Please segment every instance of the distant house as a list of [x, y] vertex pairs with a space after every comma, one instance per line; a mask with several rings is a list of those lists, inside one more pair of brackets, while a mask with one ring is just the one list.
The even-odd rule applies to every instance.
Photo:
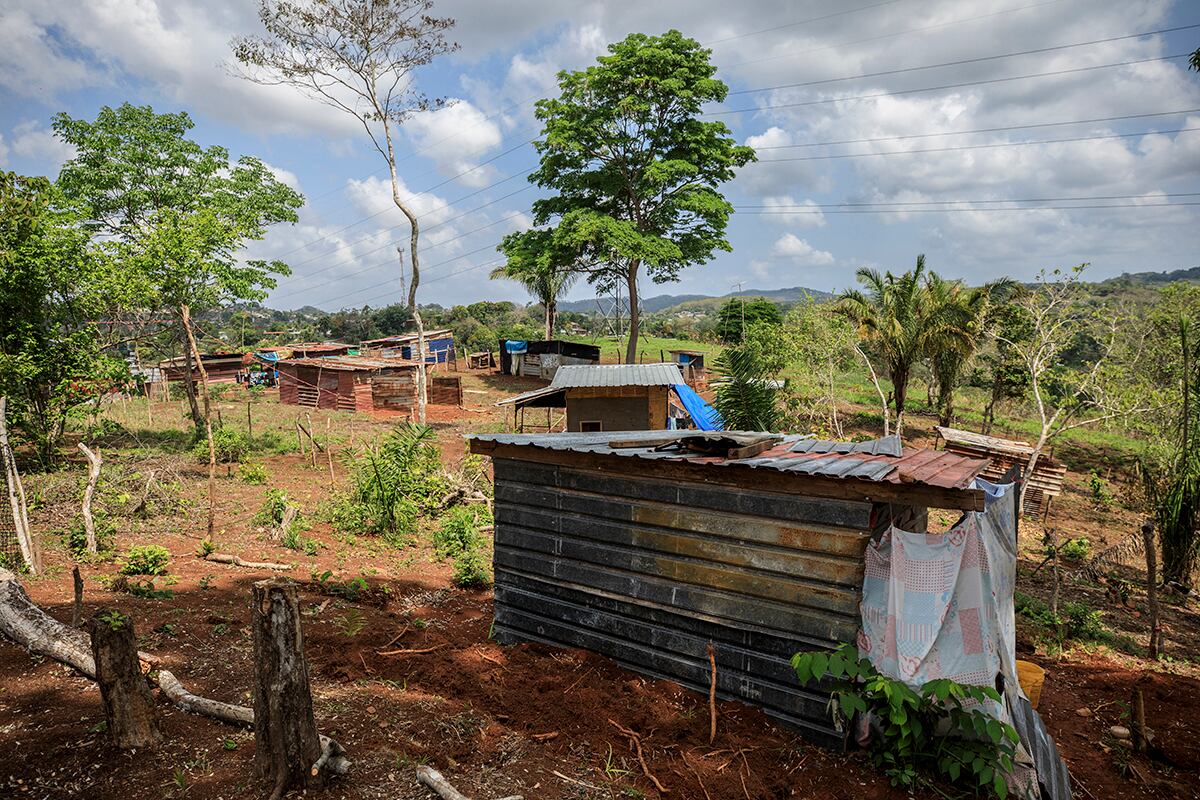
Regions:
[[331, 357], [281, 359], [275, 364], [279, 375], [279, 395], [281, 403], [306, 407], [369, 412], [378, 408], [410, 413], [417, 401], [416, 363], [402, 359], [359, 356], [329, 356]]
[[[696, 426], [711, 429], [715, 419], [708, 406], [687, 388], [676, 364], [662, 364], [571, 365], [559, 367], [550, 386], [500, 401], [499, 405], [513, 406], [518, 428], [524, 426], [524, 413], [527, 408], [565, 409], [565, 431], [634, 431]], [[547, 413], [547, 428], [555, 428], [551, 415]]]
[[[414, 332], [363, 341], [361, 345], [361, 352], [365, 355], [388, 357], [398, 357], [409, 360], [417, 359], [418, 334]], [[456, 361], [455, 345], [453, 333], [450, 329], [425, 331], [426, 362], [432, 364], [448, 364]]]
[[[244, 355], [240, 353], [211, 353], [199, 355], [209, 383], [235, 383], [244, 368]], [[158, 368], [163, 379], [170, 382], [183, 381], [188, 375], [186, 359], [182, 356], [159, 362]], [[191, 371], [191, 379], [195, 382], [200, 382], [200, 371], [194, 365]]]
[[522, 341], [501, 339], [499, 343], [500, 361], [499, 372], [516, 376], [534, 377], [546, 380], [552, 380], [559, 367], [566, 365], [600, 364], [600, 350], [597, 346], [560, 340]]
[[705, 359], [706, 353], [698, 350], [682, 349], [673, 349], [667, 351], [671, 356], [671, 361], [679, 366], [681, 372], [687, 384], [694, 387], [706, 387], [708, 380]]

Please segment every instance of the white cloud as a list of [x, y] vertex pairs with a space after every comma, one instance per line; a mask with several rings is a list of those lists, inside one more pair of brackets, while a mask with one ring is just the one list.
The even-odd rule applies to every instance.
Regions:
[[301, 191], [300, 179], [294, 172], [274, 165], [267, 162], [263, 162], [268, 171], [270, 171], [276, 179], [291, 188], [297, 191]]
[[832, 253], [814, 248], [806, 241], [791, 233], [784, 233], [774, 244], [772, 248], [772, 254], [778, 257], [790, 259], [798, 264], [809, 266], [826, 266], [831, 265], [836, 261]]
[[763, 219], [769, 223], [791, 227], [824, 227], [827, 223], [826, 218], [819, 205], [809, 198], [799, 202], [789, 195], [770, 195], [762, 198]]
[[404, 128], [420, 152], [433, 160], [442, 174], [457, 175], [466, 172], [457, 179], [467, 186], [485, 186], [494, 180], [495, 171], [489, 167], [477, 167], [477, 158], [503, 143], [503, 136], [498, 126], [469, 101], [454, 98], [451, 104], [436, 111], [415, 115], [406, 122]]

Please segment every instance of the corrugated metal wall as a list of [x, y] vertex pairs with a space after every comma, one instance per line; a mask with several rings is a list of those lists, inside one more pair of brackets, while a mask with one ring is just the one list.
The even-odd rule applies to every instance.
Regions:
[[498, 458], [495, 462], [496, 506], [495, 549], [495, 632], [502, 641], [535, 640], [594, 650], [644, 674], [664, 677], [706, 693], [709, 679], [706, 643], [713, 639], [717, 650], [719, 695], [761, 705], [769, 714], [800, 727], [810, 738], [836, 746], [842, 739], [830, 726], [825, 695], [799, 687], [788, 660], [792, 654], [855, 639], [863, 574], [863, 554], [870, 535], [873, 505], [642, 478], [630, 473], [621, 477], [547, 464]]

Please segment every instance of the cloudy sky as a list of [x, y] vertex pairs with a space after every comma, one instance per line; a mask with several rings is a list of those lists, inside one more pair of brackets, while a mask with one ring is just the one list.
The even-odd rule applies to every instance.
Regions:
[[[688, 292], [722, 294], [734, 287], [843, 289], [861, 265], [905, 270], [922, 251], [933, 269], [974, 282], [1005, 275], [1025, 280], [1043, 269], [1089, 261], [1097, 279], [1129, 271], [1175, 269], [1200, 265], [1200, 75], [1187, 72], [1185, 55], [1200, 45], [1200, 7], [1188, 0], [755, 0], [731, 6], [726, 0], [588, 2], [441, 0], [434, 11], [458, 19], [452, 36], [462, 47], [419, 74], [421, 89], [456, 101], [448, 108], [409, 120], [401, 137], [403, 190], [423, 217], [423, 302], [459, 303], [485, 299], [525, 299], [519, 287], [487, 279], [501, 235], [528, 225], [530, 203], [538, 194], [524, 176], [535, 166], [533, 101], [556, 93], [556, 72], [584, 66], [627, 33], [678, 29], [707, 45], [732, 94], [708, 113], [758, 150], [759, 162], [744, 168], [725, 190], [738, 210], [727, 232], [734, 251], [686, 271], [677, 285], [642, 285], [644, 295]], [[0, 0], [0, 168], [53, 176], [70, 153], [48, 130], [54, 112], [93, 119], [100, 107], [128, 101], [193, 115], [197, 140], [261, 158], [308, 197], [299, 225], [278, 227], [250, 252], [285, 259], [294, 271], [266, 301], [274, 307], [382, 305], [399, 299], [395, 246], [408, 240], [379, 159], [350, 118], [280, 87], [253, 86], [231, 75], [229, 38], [260, 31], [253, 0], [114, 0], [50, 3], [40, 0]]]

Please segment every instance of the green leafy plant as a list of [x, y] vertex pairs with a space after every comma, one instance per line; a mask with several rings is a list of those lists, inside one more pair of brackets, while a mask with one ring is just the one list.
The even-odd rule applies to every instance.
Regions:
[[844, 644], [832, 652], [799, 653], [792, 657], [792, 666], [803, 685], [822, 681], [832, 694], [830, 704], [836, 722], [843, 727], [854, 715], [871, 714], [879, 723], [880, 734], [872, 739], [869, 749], [875, 764], [890, 778], [893, 785], [912, 788], [925, 773], [935, 773], [977, 791], [992, 791], [1003, 800], [1008, 792], [1005, 776], [1011, 772], [1018, 736], [1014, 728], [979, 709], [1001, 699], [993, 687], [965, 685], [946, 679], [930, 680], [918, 690], [881, 674], [853, 645]]
[[210, 539], [206, 538], [202, 540], [198, 549], [198, 554], [201, 558], [205, 558], [216, 550], [215, 544]]
[[245, 461], [240, 464], [237, 471], [238, 477], [243, 483], [254, 485], [261, 485], [266, 483], [268, 479], [267, 471], [264, 465], [258, 462], [253, 462]]
[[107, 610], [98, 615], [101, 622], [109, 626], [111, 630], [116, 631], [122, 629], [128, 621], [128, 617], [120, 612], [113, 610]]
[[344, 637], [353, 638], [357, 636], [365, 629], [367, 622], [366, 618], [361, 611], [354, 609], [348, 609], [346, 613], [334, 620], [334, 623]]
[[280, 524], [290, 500], [286, 492], [279, 489], [267, 489], [263, 503], [253, 519], [254, 524], [271, 526]]
[[138, 575], [155, 576], [165, 575], [170, 562], [170, 552], [164, 547], [160, 545], [142, 545], [131, 547], [122, 560], [120, 570], [121, 575], [134, 576]]
[[439, 528], [434, 532], [432, 540], [436, 551], [443, 557], [454, 557], [464, 552], [478, 548], [482, 543], [482, 538], [478, 532], [478, 527], [492, 523], [491, 513], [484, 504], [474, 506], [456, 506], [441, 517]]
[[[117, 525], [107, 513], [102, 510], [96, 510], [93, 514], [93, 521], [97, 544], [98, 554], [104, 559], [111, 558], [114, 538], [117, 531]], [[65, 543], [73, 556], [79, 558], [88, 557], [86, 531], [82, 516], [76, 516], [65, 535]]]
[[314, 539], [302, 536], [298, 525], [291, 525], [288, 530], [283, 532], [280, 543], [283, 547], [294, 550], [302, 551], [306, 554], [311, 556], [317, 554], [320, 544]]
[[1068, 562], [1077, 563], [1085, 561], [1089, 556], [1092, 550], [1090, 540], [1085, 537], [1071, 538], [1058, 547], [1058, 551], [1061, 558]]
[[399, 427], [387, 434], [378, 446], [368, 446], [351, 465], [352, 490], [334, 501], [330, 519], [336, 529], [345, 533], [378, 535], [396, 546], [411, 543], [416, 531], [419, 516], [437, 511], [448, 487], [442, 468], [434, 431], [429, 427], [409, 424]]
[[1098, 506], [1109, 507], [1115, 502], [1115, 498], [1108, 483], [1100, 474], [1098, 470], [1094, 469], [1090, 471], [1088, 483], [1090, 496], [1093, 502]]
[[483, 587], [491, 584], [491, 576], [487, 559], [485, 553], [478, 549], [471, 549], [460, 553], [454, 558], [453, 575], [452, 579], [455, 584], [461, 587]]
[[[240, 462], [250, 449], [250, 442], [245, 434], [232, 428], [218, 427], [212, 430], [213, 444], [217, 463], [231, 463]], [[207, 438], [201, 437], [192, 448], [192, 456], [202, 463], [209, 463], [209, 452]]]

